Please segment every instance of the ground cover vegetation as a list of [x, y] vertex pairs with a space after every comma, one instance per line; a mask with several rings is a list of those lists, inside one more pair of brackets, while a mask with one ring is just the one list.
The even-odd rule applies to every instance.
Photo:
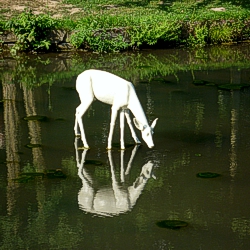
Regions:
[[[99, 52], [112, 52], [140, 48], [146, 46], [178, 46], [183, 45], [193, 47], [201, 47], [210, 44], [216, 44], [246, 41], [250, 40], [250, 2], [246, 0], [172, 0], [165, 1], [153, 0], [80, 0], [65, 0], [57, 2], [64, 11], [60, 12], [57, 8], [56, 14], [46, 1], [48, 6], [38, 13], [31, 5], [26, 9], [22, 9], [21, 13], [6, 8], [1, 10], [2, 14], [0, 22], [0, 31], [11, 30], [16, 34], [18, 41], [12, 49], [12, 51], [27, 50], [37, 51], [50, 49], [51, 42], [46, 38], [49, 31], [55, 29], [64, 29], [71, 31], [70, 42], [74, 47]], [[64, 10], [67, 5], [68, 13]], [[70, 13], [69, 9], [76, 10]], [[33, 4], [40, 1], [36, 0]]]

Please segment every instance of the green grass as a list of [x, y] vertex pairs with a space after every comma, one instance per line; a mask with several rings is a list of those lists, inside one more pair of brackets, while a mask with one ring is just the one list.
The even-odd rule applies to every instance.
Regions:
[[[203, 46], [209, 43], [212, 44], [226, 43], [234, 41], [244, 40], [249, 37], [249, 24], [250, 10], [247, 3], [239, 4], [239, 1], [234, 1], [235, 5], [227, 1], [190, 1], [171, 1], [159, 3], [159, 1], [100, 1], [86, 1], [66, 0], [67, 3], [75, 4], [86, 9], [86, 14], [77, 20], [77, 30], [80, 30], [72, 38], [72, 43], [77, 47], [85, 43], [89, 44], [90, 48], [100, 52], [120, 50], [129, 47], [139, 47], [143, 45], [153, 45], [160, 41], [167, 42], [171, 42], [174, 44], [185, 44], [189, 46]], [[102, 29], [104, 34], [109, 28], [123, 27], [131, 39], [130, 44], [122, 44], [120, 40], [119, 46], [115, 43], [111, 46], [99, 45], [101, 41], [92, 36], [91, 42], [85, 39], [91, 36], [93, 30]], [[217, 7], [224, 7], [226, 11], [217, 12], [210, 9]]]
[[[156, 0], [143, 0], [139, 1], [133, 0], [64, 0], [64, 4], [71, 4], [84, 10], [84, 13], [71, 15], [66, 15], [55, 22], [51, 19], [52, 25], [48, 28], [62, 28], [75, 31], [70, 40], [75, 47], [100, 52], [120, 51], [133, 48], [139, 48], [145, 45], [154, 45], [159, 42], [174, 45], [185, 45], [193, 47], [200, 47], [209, 44], [218, 44], [246, 40], [250, 38], [250, 5], [249, 1], [237, 0], [175, 0], [162, 1]], [[40, 46], [48, 48], [50, 46], [46, 42], [43, 37], [39, 37], [43, 43], [38, 42], [35, 47], [32, 42], [28, 47], [33, 49]], [[226, 11], [214, 11], [210, 8], [223, 7]], [[20, 15], [14, 20], [20, 24]], [[19, 33], [18, 23], [15, 27], [15, 32]], [[44, 19], [41, 17], [41, 27], [48, 25], [42, 23]], [[3, 27], [1, 20], [0, 22], [0, 28]], [[32, 32], [28, 30], [25, 34]], [[23, 23], [21, 25], [25, 27]]]

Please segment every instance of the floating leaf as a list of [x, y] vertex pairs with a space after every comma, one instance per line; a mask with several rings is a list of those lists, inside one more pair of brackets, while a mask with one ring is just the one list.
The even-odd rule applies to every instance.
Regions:
[[209, 82], [202, 80], [194, 80], [193, 83], [195, 85], [205, 85]]
[[29, 121], [46, 121], [47, 119], [47, 117], [46, 116], [34, 115], [32, 116], [28, 116], [23, 118], [24, 120]]
[[42, 177], [42, 178], [46, 177], [51, 179], [54, 178], [66, 178], [66, 176], [61, 169], [57, 169], [55, 170], [50, 170], [43, 172], [25, 172], [20, 174], [20, 177], [19, 177], [13, 180], [20, 183], [26, 183], [31, 180], [33, 180], [37, 177]]
[[66, 176], [61, 169], [58, 169], [54, 170], [49, 170], [46, 172], [46, 176], [49, 178], [66, 178]]
[[217, 173], [207, 172], [201, 172], [203, 173], [198, 173], [196, 176], [200, 178], [215, 178], [221, 176], [221, 175]]
[[164, 221], [160, 221], [156, 223], [156, 225], [162, 228], [166, 228], [170, 229], [177, 230], [183, 227], [187, 227], [188, 225], [188, 223], [183, 221], [177, 220], [162, 220]]
[[216, 85], [212, 82], [207, 81], [203, 80], [194, 80], [193, 83], [194, 85], [199, 86], [205, 86], [203, 85], [208, 86], [212, 86]]
[[32, 176], [30, 177], [42, 176], [43, 178], [44, 174], [43, 172], [25, 172], [20, 174], [22, 175], [20, 176]]
[[28, 176], [24, 175], [26, 176], [22, 176], [13, 180], [16, 182], [21, 183], [26, 183], [31, 180], [33, 180], [33, 177], [32, 176]]
[[227, 84], [223, 85], [221, 85], [217, 86], [221, 89], [226, 90], [239, 90], [246, 87], [250, 87], [250, 85], [246, 84]]
[[33, 144], [29, 143], [31, 144], [27, 144], [24, 146], [30, 149], [34, 148], [38, 148], [41, 147], [41, 144]]

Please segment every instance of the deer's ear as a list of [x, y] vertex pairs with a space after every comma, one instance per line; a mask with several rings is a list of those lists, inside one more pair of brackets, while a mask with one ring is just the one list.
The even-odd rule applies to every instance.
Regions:
[[135, 125], [137, 129], [142, 131], [144, 128], [142, 124], [143, 123], [141, 123], [135, 118], [133, 118], [134, 124]]
[[153, 130], [156, 125], [158, 118], [156, 118], [152, 123], [151, 127]]

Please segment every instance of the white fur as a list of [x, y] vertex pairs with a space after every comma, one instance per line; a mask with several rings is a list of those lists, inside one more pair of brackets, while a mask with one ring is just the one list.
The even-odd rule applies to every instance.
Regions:
[[133, 120], [136, 127], [141, 131], [143, 140], [144, 140], [150, 149], [154, 146], [152, 137], [153, 131], [157, 121], [157, 119], [155, 119], [150, 127], [148, 123], [141, 105], [136, 94], [133, 84], [113, 74], [103, 71], [90, 69], [83, 72], [77, 77], [76, 86], [76, 90], [78, 91], [81, 103], [76, 109], [76, 116], [74, 129], [75, 131], [75, 135], [79, 135], [78, 126], [79, 125], [82, 141], [85, 148], [89, 148], [86, 138], [83, 125], [82, 118], [84, 114], [92, 102], [96, 99], [100, 101], [111, 105], [112, 110], [109, 135], [108, 140], [108, 145], [107, 149], [111, 149], [113, 132], [118, 112], [120, 109], [120, 137], [121, 149], [125, 149], [124, 138], [124, 115], [126, 118], [136, 145], [140, 142], [135, 133], [129, 114], [129, 110], [131, 110], [135, 117]]

